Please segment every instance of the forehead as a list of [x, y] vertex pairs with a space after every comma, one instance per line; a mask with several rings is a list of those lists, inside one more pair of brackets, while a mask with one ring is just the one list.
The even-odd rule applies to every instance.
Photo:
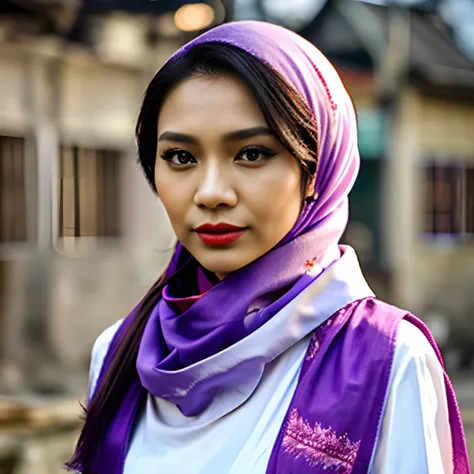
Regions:
[[158, 128], [160, 133], [165, 130], [179, 130], [198, 131], [204, 129], [226, 130], [239, 128], [266, 125], [264, 117], [252, 93], [242, 81], [232, 76], [206, 76], [192, 77], [181, 82], [173, 89], [164, 102], [158, 118]]

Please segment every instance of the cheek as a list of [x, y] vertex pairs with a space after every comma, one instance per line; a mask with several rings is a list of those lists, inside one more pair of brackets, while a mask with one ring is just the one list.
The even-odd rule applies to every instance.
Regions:
[[155, 175], [155, 183], [158, 195], [170, 220], [172, 226], [175, 232], [179, 234], [185, 220], [185, 216], [187, 211], [186, 198], [183, 188], [179, 186], [175, 179], [171, 176], [167, 176], [167, 172], [160, 172], [158, 169]]
[[286, 168], [274, 170], [263, 179], [256, 188], [258, 190], [255, 194], [254, 204], [256, 212], [265, 220], [273, 219], [277, 226], [287, 226], [288, 219], [295, 222], [299, 214], [302, 199], [301, 192], [301, 173], [299, 168], [289, 167], [284, 167]]

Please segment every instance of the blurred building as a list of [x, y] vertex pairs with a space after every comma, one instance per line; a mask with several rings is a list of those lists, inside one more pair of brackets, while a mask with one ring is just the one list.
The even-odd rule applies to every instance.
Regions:
[[[233, 0], [156, 0], [1, 0], [0, 5], [0, 394], [24, 390], [79, 393], [85, 390], [92, 343], [102, 329], [127, 314], [161, 272], [171, 253], [173, 234], [159, 202], [149, 190], [137, 164], [133, 128], [141, 97], [150, 79], [166, 58], [199, 30], [233, 17]], [[318, 15], [300, 32], [327, 54], [336, 65], [355, 102], [358, 114], [362, 170], [351, 197], [351, 219], [344, 239], [356, 247], [369, 280], [379, 296], [407, 308], [428, 321], [446, 350], [455, 347], [461, 363], [467, 364], [472, 357], [474, 294], [474, 66], [454, 45], [450, 31], [437, 15], [415, 10], [388, 8], [351, 0], [328, 0]], [[21, 422], [11, 434], [11, 449], [0, 439], [0, 472], [7, 454], [22, 460], [14, 473], [62, 473], [61, 463], [69, 457], [76, 434], [64, 426], [76, 422], [75, 404], [61, 407], [53, 397], [40, 425], [26, 433]], [[247, 0], [258, 19], [266, 19], [265, 0]], [[17, 406], [22, 424], [29, 424], [24, 403]], [[37, 395], [32, 396], [30, 408], [37, 413]], [[62, 430], [51, 428], [61, 426], [59, 411], [65, 411]], [[295, 19], [310, 16], [292, 11]]]
[[86, 387], [86, 377], [92, 343], [102, 329], [127, 314], [161, 272], [170, 254], [173, 236], [163, 211], [147, 185], [137, 164], [134, 137], [134, 124], [144, 89], [157, 69], [196, 30], [223, 19], [217, 1], [196, 7], [202, 10], [174, 13], [188, 1], [150, 2], [128, 1], [2, 1], [0, 8], [0, 389], [73, 390]]
[[[133, 127], [143, 92], [151, 77], [167, 57], [198, 30], [230, 18], [233, 6], [231, 1], [206, 0], [204, 6], [182, 0], [153, 2], [146, 0], [5, 0], [0, 7], [0, 389], [73, 390], [84, 387], [91, 345], [101, 329], [124, 316], [157, 278], [171, 253], [173, 235], [160, 204], [148, 188], [136, 161]], [[300, 32], [327, 54], [336, 65], [357, 105], [362, 168], [351, 199], [351, 220], [344, 239], [356, 247], [371, 282], [379, 296], [409, 309], [437, 326], [441, 343], [447, 335], [470, 357], [470, 343], [474, 338], [470, 322], [474, 309], [474, 153], [474, 64], [460, 53], [452, 41], [450, 31], [438, 16], [420, 11], [388, 8], [351, 0], [328, 0], [318, 15]]]
[[357, 108], [362, 169], [351, 197], [351, 219], [345, 239], [359, 248], [367, 274], [379, 295], [414, 312], [431, 324], [442, 345], [455, 346], [466, 364], [471, 358], [474, 333], [474, 193], [474, 63], [459, 51], [452, 39], [451, 31], [438, 15], [427, 11], [382, 6], [349, 0], [329, 0], [314, 20], [301, 33], [318, 47], [336, 64]]

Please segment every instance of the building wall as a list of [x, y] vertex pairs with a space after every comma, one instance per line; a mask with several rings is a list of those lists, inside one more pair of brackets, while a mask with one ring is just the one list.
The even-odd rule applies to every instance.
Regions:
[[[54, 363], [51, 370], [37, 358], [37, 377], [43, 370], [50, 384], [69, 390], [86, 386], [83, 381], [94, 340], [104, 328], [126, 315], [160, 274], [171, 254], [173, 234], [158, 198], [152, 193], [137, 163], [133, 131], [142, 94], [152, 72], [147, 69], [102, 63], [86, 55], [69, 53], [65, 55], [53, 48], [44, 53], [33, 46], [0, 45], [0, 135], [13, 135], [27, 138], [29, 144], [26, 159], [32, 165], [27, 170], [30, 182], [27, 213], [31, 235], [26, 243], [0, 246], [2, 273], [0, 332], [0, 384], [24, 384], [29, 351], [25, 338], [25, 330], [32, 305], [31, 287], [43, 285], [47, 292], [47, 306], [41, 317], [45, 330], [44, 359]], [[57, 244], [58, 202], [58, 151], [60, 143], [93, 148], [111, 148], [120, 152], [121, 158], [118, 208], [121, 215], [121, 237], [117, 239], [79, 238], [73, 251]], [[32, 278], [40, 258], [45, 272]], [[79, 378], [74, 386], [75, 375]]]
[[469, 164], [474, 167], [474, 102], [428, 96], [412, 88], [405, 93], [394, 116], [394, 132], [390, 138], [391, 142], [386, 178], [388, 189], [385, 205], [386, 248], [394, 275], [395, 301], [422, 316], [434, 309], [441, 309], [450, 317], [465, 321], [464, 325], [467, 331], [470, 325], [465, 323], [472, 317], [474, 302], [474, 240], [461, 242], [454, 240], [441, 240], [429, 241], [423, 238], [423, 166], [426, 161], [435, 157], [438, 162]]
[[27, 100], [28, 80], [26, 59], [28, 55], [24, 50], [0, 45], [0, 128], [5, 132], [13, 133], [24, 132], [32, 124], [28, 113]]

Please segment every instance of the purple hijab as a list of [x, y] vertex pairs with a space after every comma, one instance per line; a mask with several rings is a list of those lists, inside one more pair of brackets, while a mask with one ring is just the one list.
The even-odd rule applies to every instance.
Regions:
[[[224, 388], [243, 378], [254, 380], [256, 388], [266, 362], [279, 354], [268, 355], [268, 347], [261, 346], [259, 356], [207, 378], [202, 364], [239, 342], [271, 320], [273, 316], [286, 306], [341, 256], [338, 244], [348, 220], [348, 195], [357, 176], [360, 161], [357, 146], [356, 118], [352, 102], [334, 68], [314, 46], [293, 32], [271, 24], [256, 22], [237, 22], [220, 26], [198, 37], [176, 52], [173, 57], [183, 56], [197, 45], [207, 43], [222, 43], [240, 48], [276, 70], [300, 93], [310, 106], [319, 131], [319, 162], [315, 185], [315, 198], [306, 204], [292, 230], [275, 248], [260, 258], [215, 285], [183, 313], [165, 300], [160, 300], [148, 320], [140, 346], [137, 362], [138, 377], [132, 384], [111, 424], [97, 463], [90, 474], [104, 473], [121, 474], [133, 423], [148, 393], [174, 402], [185, 416], [201, 413]], [[135, 314], [135, 309], [124, 321], [114, 338], [104, 362], [98, 382], [102, 383], [115, 353]], [[179, 242], [168, 269], [168, 274], [173, 274], [182, 258], [183, 249]], [[183, 297], [191, 296], [186, 291], [187, 283], [185, 279], [179, 282]], [[287, 344], [291, 344], [307, 334], [296, 334]], [[261, 301], [271, 301], [265, 305], [257, 305]]]
[[[348, 216], [348, 194], [355, 180], [359, 167], [355, 113], [351, 100], [334, 69], [323, 55], [312, 45], [291, 31], [271, 24], [256, 22], [238, 22], [224, 25], [207, 32], [181, 48], [172, 58], [182, 56], [197, 45], [205, 43], [223, 43], [241, 48], [278, 71], [306, 100], [312, 109], [319, 132], [319, 164], [315, 186], [316, 198], [305, 206], [295, 226], [277, 247], [245, 268], [234, 273], [214, 287], [188, 310], [180, 315], [162, 299], [152, 314], [141, 344], [137, 365], [142, 385], [154, 395], [174, 401], [185, 415], [194, 415], [202, 411], [219, 389], [219, 384], [189, 391], [189, 397], [183, 397], [182, 392], [192, 385], [198, 374], [183, 370], [241, 340], [265, 323], [297, 295], [331, 263], [340, 256], [337, 245], [346, 225]], [[282, 295], [251, 317], [246, 317], [250, 306], [256, 301], [283, 291]], [[169, 272], [175, 271], [174, 262], [179, 261], [182, 248], [179, 244]], [[316, 262], [309, 274], [304, 264], [307, 260]]]
[[[232, 274], [216, 285], [186, 311], [178, 312], [164, 300], [160, 301], [153, 312], [146, 327], [138, 355], [137, 366], [142, 386], [156, 396], [173, 401], [185, 415], [192, 416], [201, 412], [221, 389], [224, 377], [232, 381], [229, 372], [203, 383], [196, 384], [201, 368], [197, 364], [241, 340], [264, 324], [305, 288], [330, 264], [340, 256], [337, 244], [346, 226], [348, 215], [348, 194], [355, 180], [359, 167], [355, 111], [352, 102], [333, 67], [315, 47], [291, 31], [271, 24], [255, 22], [238, 22], [221, 26], [202, 35], [178, 50], [172, 58], [183, 56], [197, 45], [205, 43], [223, 43], [241, 48], [278, 71], [306, 100], [312, 109], [319, 132], [319, 162], [315, 188], [316, 198], [306, 204], [296, 224], [286, 237], [271, 251], [246, 267]], [[273, 299], [272, 303], [249, 315], [248, 310], [255, 302], [266, 298]], [[179, 243], [168, 272], [175, 272], [183, 248]], [[261, 371], [261, 367], [250, 366], [246, 371]], [[314, 262], [309, 273], [306, 261]], [[181, 287], [186, 292], [186, 281]]]
[[[315, 185], [316, 199], [306, 205], [294, 227], [278, 246], [258, 260], [217, 284], [188, 310], [179, 314], [163, 300], [158, 304], [147, 325], [140, 348], [137, 365], [142, 385], [156, 396], [165, 398], [177, 404], [184, 415], [193, 416], [202, 411], [222, 388], [222, 384], [215, 380], [197, 385], [195, 381], [200, 378], [198, 366], [194, 371], [193, 365], [221, 351], [249, 335], [285, 306], [339, 256], [337, 245], [347, 223], [348, 211], [347, 196], [354, 182], [359, 166], [355, 112], [351, 101], [333, 67], [315, 47], [291, 31], [271, 24], [255, 22], [240, 22], [221, 26], [199, 37], [179, 50], [173, 57], [183, 56], [196, 45], [212, 42], [224, 43], [241, 48], [277, 70], [306, 100], [312, 109], [319, 131], [319, 165]], [[252, 303], [283, 291], [283, 295], [248, 318], [248, 311]], [[306, 270], [305, 261], [314, 259], [316, 263], [309, 274]], [[176, 254], [177, 260], [182, 249], [179, 245]]]

